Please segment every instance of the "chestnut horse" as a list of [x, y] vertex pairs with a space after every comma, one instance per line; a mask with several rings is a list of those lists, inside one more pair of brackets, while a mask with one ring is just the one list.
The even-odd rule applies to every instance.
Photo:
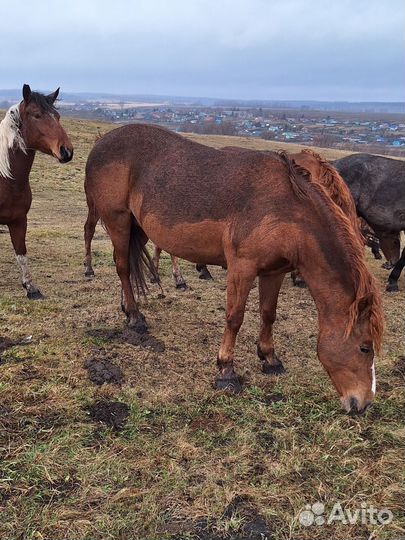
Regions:
[[[290, 158], [310, 172], [312, 180], [318, 183], [324, 187], [334, 202], [340, 207], [350, 220], [354, 229], [359, 230], [359, 225], [355, 204], [349, 189], [335, 168], [318, 154], [310, 149], [304, 149], [300, 153], [290, 154]], [[294, 270], [291, 275], [294, 285], [300, 287], [306, 287], [306, 283], [301, 276], [298, 271]], [[228, 146], [220, 148], [221, 150], [234, 153], [247, 152], [252, 150], [235, 146]], [[173, 276], [180, 276], [183, 282], [179, 265], [176, 257], [171, 256], [173, 265]], [[153, 259], [156, 268], [158, 268], [160, 254], [162, 250], [156, 246]], [[211, 279], [202, 277], [201, 273], [209, 272], [206, 265], [197, 265], [197, 269], [200, 273], [202, 279]], [[273, 152], [267, 151], [261, 151], [270, 155]]]
[[[354, 201], [352, 197], [349, 189], [335, 168], [318, 154], [310, 149], [305, 149], [298, 153], [288, 155], [295, 163], [304, 168], [310, 173], [312, 181], [318, 183], [324, 188], [335, 204], [337, 204], [349, 219], [354, 230], [362, 238]], [[306, 287], [306, 283], [300, 274], [298, 270], [294, 270], [291, 275], [294, 285], [300, 287]], [[234, 146], [228, 146], [221, 149], [228, 152], [240, 152], [245, 151], [249, 152], [250, 150]], [[262, 151], [263, 153], [272, 155], [272, 151]]]
[[43, 299], [41, 292], [34, 284], [29, 270], [26, 246], [27, 214], [31, 206], [32, 196], [29, 181], [29, 176], [36, 150], [54, 156], [60, 163], [65, 163], [71, 160], [73, 155], [73, 148], [69, 138], [59, 122], [60, 117], [54, 105], [58, 95], [59, 89], [47, 96], [32, 91], [26, 83], [23, 88], [23, 101], [11, 107], [0, 124], [0, 223], [8, 226], [11, 239], [22, 274], [22, 284], [29, 299]]
[[283, 154], [266, 155], [255, 151], [229, 153], [199, 144], [158, 126], [137, 124], [124, 126], [109, 132], [94, 145], [87, 162], [85, 184], [87, 199], [92, 201], [112, 240], [116, 267], [122, 286], [123, 309], [127, 316], [129, 325], [139, 332], [147, 332], [145, 319], [139, 309], [132, 286], [140, 293], [146, 290], [146, 273], [154, 272], [153, 264], [145, 246], [148, 238], [170, 253], [195, 263], [227, 266], [227, 305], [225, 330], [217, 361], [219, 370], [215, 387], [240, 391], [240, 383], [233, 364], [236, 337], [243, 320], [246, 300], [257, 275], [259, 279], [261, 326], [258, 345], [258, 353], [264, 373], [280, 374], [284, 367], [275, 352], [272, 331], [279, 291], [286, 273], [298, 267], [306, 281], [317, 306], [319, 317], [318, 356], [341, 397], [342, 404], [347, 411], [363, 412], [373, 400], [375, 392], [374, 348], [378, 351], [382, 341], [383, 319], [380, 297], [363, 259], [362, 247], [349, 221], [320, 185], [311, 181], [308, 173]]

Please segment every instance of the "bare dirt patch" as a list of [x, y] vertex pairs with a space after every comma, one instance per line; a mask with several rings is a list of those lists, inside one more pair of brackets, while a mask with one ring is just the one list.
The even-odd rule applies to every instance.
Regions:
[[148, 332], [141, 334], [125, 326], [122, 330], [117, 330], [105, 328], [95, 329], [88, 332], [88, 335], [96, 338], [100, 338], [107, 341], [114, 341], [120, 343], [126, 343], [132, 345], [150, 349], [156, 352], [165, 352], [165, 345], [163, 341], [156, 338]]
[[124, 375], [120, 367], [116, 365], [106, 358], [100, 358], [96, 356], [88, 358], [84, 364], [84, 366], [87, 370], [89, 379], [95, 384], [99, 386], [105, 383], [120, 385], [124, 379]]
[[129, 406], [124, 403], [116, 401], [106, 401], [102, 400], [94, 403], [88, 407], [88, 410], [90, 417], [93, 421], [102, 423], [112, 428], [116, 431], [120, 431], [125, 427], [129, 414]]

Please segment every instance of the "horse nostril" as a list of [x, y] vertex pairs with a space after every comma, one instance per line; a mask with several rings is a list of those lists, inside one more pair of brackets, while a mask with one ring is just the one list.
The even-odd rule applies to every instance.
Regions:
[[61, 160], [66, 163], [67, 162], [71, 160], [73, 156], [73, 150], [69, 150], [69, 149], [63, 146], [61, 146], [60, 149]]
[[359, 406], [358, 401], [355, 397], [351, 397], [350, 402], [350, 409], [349, 413], [352, 414], [357, 414], [359, 411]]

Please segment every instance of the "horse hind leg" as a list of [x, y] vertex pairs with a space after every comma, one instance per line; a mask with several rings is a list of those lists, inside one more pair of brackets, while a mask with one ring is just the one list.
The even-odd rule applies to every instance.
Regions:
[[300, 271], [294, 270], [291, 273], [291, 278], [293, 282], [293, 285], [300, 288], [307, 288], [307, 285], [305, 281], [299, 272]]
[[206, 265], [196, 264], [196, 269], [199, 273], [199, 279], [206, 280], [213, 280], [213, 278]]
[[172, 255], [171, 254], [172, 268], [172, 272], [175, 283], [176, 289], [185, 290], [187, 289], [187, 285], [182, 275], [180, 267], [178, 260], [178, 258]]
[[135, 298], [131, 280], [131, 276], [136, 284], [138, 292], [144, 292], [146, 287], [145, 279], [143, 275], [139, 275], [142, 271], [141, 262], [147, 239], [143, 231], [139, 226], [135, 226], [132, 215], [126, 211], [115, 213], [113, 218], [109, 216], [103, 219], [114, 248], [114, 259], [117, 273], [120, 279], [122, 287], [122, 300], [121, 307], [127, 317], [128, 326], [140, 333], [148, 332], [145, 318], [139, 309], [138, 304]]
[[285, 368], [275, 352], [272, 328], [276, 318], [277, 301], [281, 285], [285, 276], [283, 274], [279, 276], [259, 276], [259, 296], [260, 304], [261, 326], [257, 350], [258, 357], [262, 362], [262, 373], [279, 375], [285, 372]]
[[84, 264], [85, 268], [85, 276], [90, 278], [96, 276], [92, 267], [92, 259], [91, 246], [92, 240], [94, 236], [96, 226], [99, 219], [95, 206], [88, 202], [88, 215], [84, 227], [85, 254]]
[[22, 284], [29, 299], [34, 300], [43, 299], [44, 297], [38, 288], [34, 285], [31, 274], [29, 269], [27, 253], [25, 240], [27, 227], [27, 219], [25, 215], [24, 219], [23, 219], [11, 224], [8, 226], [12, 243], [15, 251], [17, 262], [21, 270], [22, 278]]

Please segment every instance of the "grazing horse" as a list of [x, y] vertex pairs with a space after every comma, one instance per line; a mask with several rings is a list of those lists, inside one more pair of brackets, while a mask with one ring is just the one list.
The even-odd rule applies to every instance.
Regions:
[[155, 270], [145, 244], [149, 238], [170, 253], [198, 264], [213, 264], [227, 267], [227, 304], [225, 329], [217, 360], [219, 370], [215, 387], [240, 391], [240, 381], [233, 364], [236, 337], [243, 320], [246, 302], [254, 280], [258, 275], [261, 322], [258, 346], [258, 355], [265, 373], [278, 374], [284, 369], [275, 352], [272, 331], [279, 291], [286, 273], [297, 267], [306, 281], [317, 306], [319, 318], [318, 355], [339, 394], [345, 410], [361, 413], [369, 406], [375, 395], [374, 348], [378, 351], [382, 341], [383, 317], [380, 298], [373, 279], [364, 262], [362, 246], [347, 217], [333, 202], [322, 187], [311, 181], [307, 172], [282, 153], [269, 155], [254, 151], [226, 152], [202, 145], [157, 126], [137, 124], [124, 126], [109, 132], [96, 143], [89, 155], [86, 167], [85, 188], [87, 199], [93, 202], [112, 240], [116, 267], [122, 286], [123, 308], [130, 326], [139, 332], [147, 332], [146, 322], [135, 299], [132, 284], [139, 294], [146, 290], [146, 274]]
[[[354, 154], [332, 162], [339, 172], [350, 189], [356, 205], [358, 215], [364, 219], [372, 228], [380, 242], [380, 246], [388, 262], [388, 268], [393, 267], [400, 257], [400, 232], [405, 230], [405, 161], [369, 154]], [[388, 285], [386, 290], [399, 290]]]
[[[305, 149], [298, 153], [289, 154], [290, 159], [309, 172], [312, 181], [317, 183], [323, 187], [331, 198], [339, 207], [349, 219], [356, 234], [360, 234], [359, 225], [354, 202], [349, 189], [335, 168], [318, 154], [310, 149]], [[300, 274], [298, 270], [293, 270], [291, 275], [294, 285], [300, 287], [306, 287], [305, 281]], [[230, 146], [221, 148], [228, 152], [250, 151], [238, 147]], [[269, 150], [261, 153], [272, 154]]]
[[61, 163], [69, 162], [73, 155], [73, 148], [68, 136], [60, 124], [60, 116], [54, 106], [60, 89], [46, 96], [32, 91], [26, 83], [23, 87], [23, 101], [11, 107], [0, 124], [0, 223], [8, 226], [11, 239], [22, 274], [22, 284], [25, 289], [29, 299], [43, 299], [41, 292], [34, 284], [29, 270], [26, 246], [27, 214], [31, 206], [32, 196], [29, 180], [29, 176], [36, 150], [53, 156]]

